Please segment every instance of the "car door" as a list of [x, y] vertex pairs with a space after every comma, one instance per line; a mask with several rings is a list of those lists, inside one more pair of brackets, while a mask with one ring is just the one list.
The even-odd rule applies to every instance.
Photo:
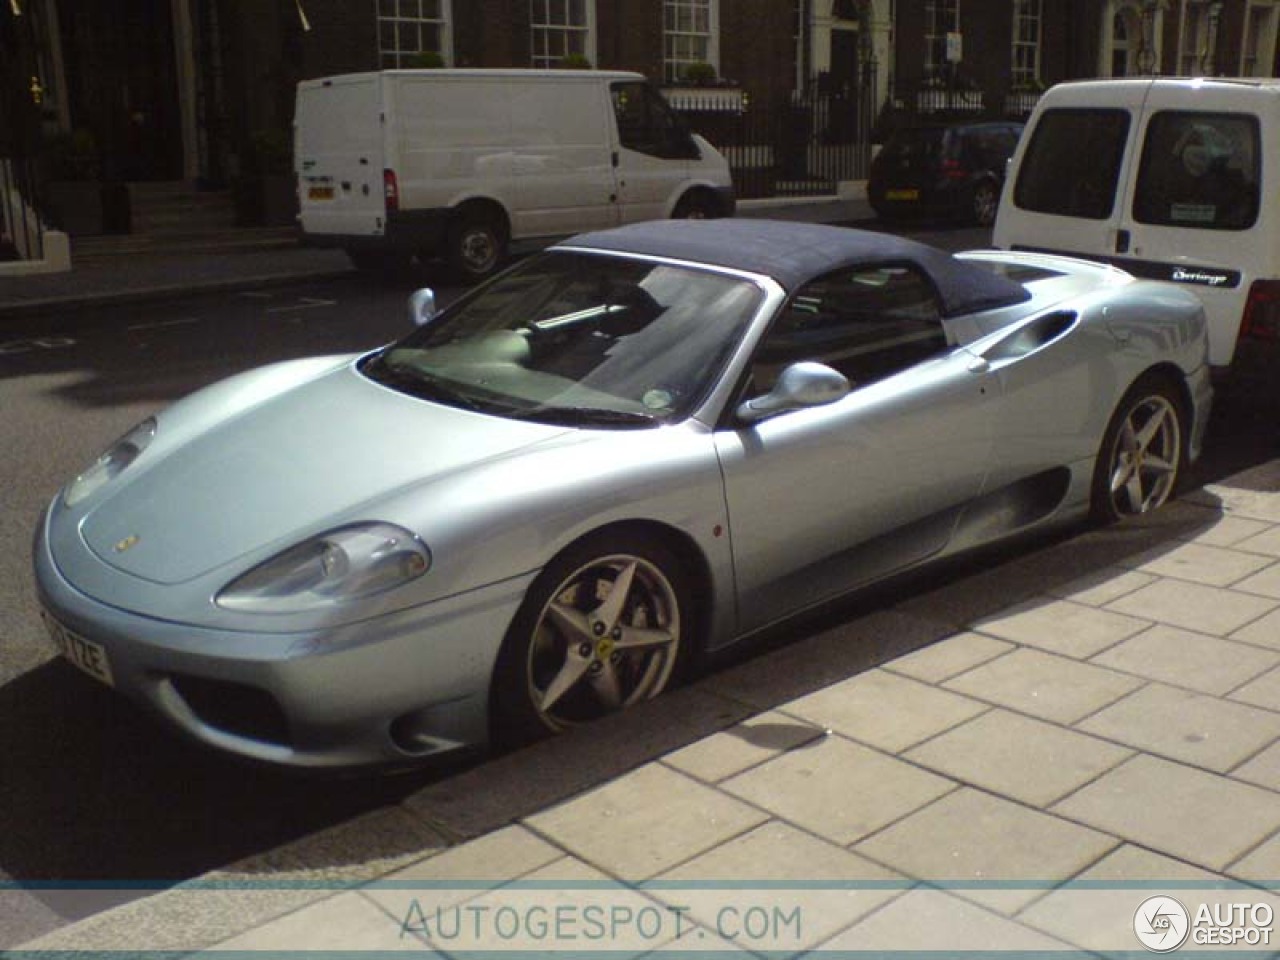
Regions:
[[615, 152], [615, 175], [621, 223], [630, 223], [667, 217], [673, 196], [687, 180], [690, 161], [700, 157], [698, 149], [683, 122], [660, 94], [643, 81], [618, 81], [611, 84], [611, 93], [617, 130], [618, 146]]
[[1149, 84], [1129, 84], [1105, 90], [1083, 87], [1064, 105], [1045, 107], [1015, 152], [1012, 183], [999, 212], [994, 233], [994, 245], [1008, 249], [1036, 249], [1096, 256], [1127, 253], [1129, 238], [1123, 220], [1123, 199], [1131, 166], [1126, 160], [1134, 148], [1138, 118]]
[[982, 490], [992, 443], [991, 418], [996, 389], [990, 373], [976, 368], [974, 355], [950, 344], [931, 283], [913, 266], [888, 265], [842, 270], [811, 283], [794, 295], [756, 349], [743, 398], [765, 394], [781, 371], [796, 361], [815, 360], [836, 368], [852, 382], [852, 392], [833, 404], [787, 413], [753, 424], [730, 423], [716, 433], [731, 529], [741, 631], [748, 631], [932, 555], [946, 546], [960, 508]]

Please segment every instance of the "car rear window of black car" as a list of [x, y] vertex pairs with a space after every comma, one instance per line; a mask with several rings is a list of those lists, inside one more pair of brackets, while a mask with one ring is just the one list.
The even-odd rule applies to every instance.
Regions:
[[1047, 110], [1037, 124], [1022, 160], [1014, 192], [1014, 204], [1020, 208], [1041, 213], [1101, 220], [1111, 216], [1130, 122], [1129, 112], [1118, 109], [1072, 109]]
[[940, 128], [909, 128], [900, 130], [893, 134], [885, 145], [882, 152], [887, 158], [925, 160], [938, 158], [942, 153], [946, 130]]
[[1259, 199], [1259, 126], [1253, 115], [1183, 111], [1163, 111], [1153, 115], [1147, 127], [1134, 202], [1133, 217], [1140, 223], [1188, 228], [1218, 230], [1242, 230], [1251, 227], [1257, 219]]

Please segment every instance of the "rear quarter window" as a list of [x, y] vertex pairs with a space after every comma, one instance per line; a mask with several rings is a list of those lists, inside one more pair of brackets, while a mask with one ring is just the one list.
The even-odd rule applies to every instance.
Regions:
[[1048, 109], [1038, 121], [1021, 162], [1014, 193], [1015, 206], [1034, 212], [1099, 220], [1111, 217], [1130, 121], [1129, 111], [1114, 109]]
[[1162, 111], [1153, 115], [1148, 125], [1134, 198], [1133, 219], [1146, 224], [1210, 230], [1242, 230], [1253, 226], [1259, 211], [1259, 124], [1253, 115], [1183, 111]]

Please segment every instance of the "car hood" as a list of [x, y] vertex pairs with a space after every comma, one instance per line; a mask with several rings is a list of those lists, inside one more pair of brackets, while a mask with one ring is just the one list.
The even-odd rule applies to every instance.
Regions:
[[[391, 494], [500, 457], [567, 432], [565, 428], [509, 420], [453, 408], [407, 396], [369, 381], [350, 364], [299, 385], [209, 427], [149, 463], [145, 454], [118, 482], [118, 487], [85, 516], [80, 531], [87, 545], [102, 561], [128, 574], [166, 585], [188, 581], [247, 554], [271, 555], [303, 539], [345, 523], [389, 519], [378, 515], [378, 502]], [[161, 417], [159, 431], [184, 428]]]

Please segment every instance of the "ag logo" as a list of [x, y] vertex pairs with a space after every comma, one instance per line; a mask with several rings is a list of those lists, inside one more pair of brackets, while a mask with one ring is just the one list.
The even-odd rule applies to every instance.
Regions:
[[1148, 898], [1137, 908], [1132, 926], [1138, 939], [1147, 950], [1159, 953], [1171, 952], [1181, 946], [1187, 938], [1190, 927], [1190, 917], [1185, 907], [1176, 899], [1162, 895]]

